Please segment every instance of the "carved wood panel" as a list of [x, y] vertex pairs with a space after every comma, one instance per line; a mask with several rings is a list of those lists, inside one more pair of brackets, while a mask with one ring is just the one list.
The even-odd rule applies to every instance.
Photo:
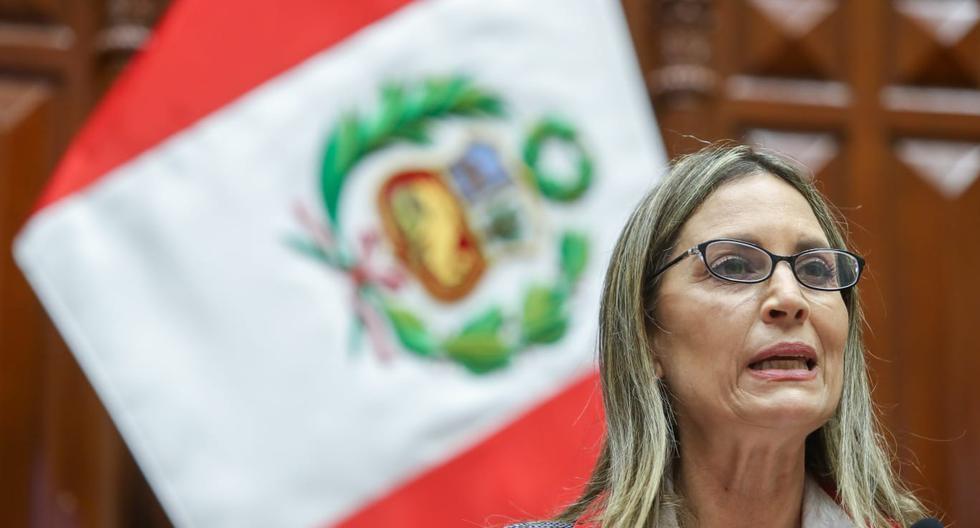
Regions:
[[899, 440], [918, 456], [922, 482], [936, 490], [930, 497], [964, 527], [980, 523], [980, 508], [974, 498], [980, 482], [980, 408], [976, 404], [978, 388], [965, 372], [976, 372], [978, 345], [969, 337], [980, 315], [980, 282], [967, 266], [980, 262], [980, 251], [972, 242], [978, 234], [966, 230], [980, 225], [980, 185], [975, 184], [980, 172], [980, 4], [974, 0], [897, 0], [886, 5], [882, 112], [887, 122], [883, 140], [896, 167], [891, 182], [901, 196], [890, 201], [884, 224], [893, 228], [890, 239], [902, 242], [893, 249], [893, 289], [901, 298], [894, 323], [896, 354], [903, 359], [902, 380], [911, 386], [902, 393], [902, 431], [908, 434]]

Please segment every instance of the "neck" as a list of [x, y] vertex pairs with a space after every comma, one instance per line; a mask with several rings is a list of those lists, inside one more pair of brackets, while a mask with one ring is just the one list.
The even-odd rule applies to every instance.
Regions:
[[725, 434], [705, 434], [693, 427], [686, 427], [680, 422], [680, 435], [682, 442], [677, 488], [685, 501], [686, 508], [694, 518], [694, 525], [700, 527], [741, 527], [798, 528], [800, 525], [805, 476], [805, 438], [791, 438], [773, 439], [773, 430], [745, 435]]

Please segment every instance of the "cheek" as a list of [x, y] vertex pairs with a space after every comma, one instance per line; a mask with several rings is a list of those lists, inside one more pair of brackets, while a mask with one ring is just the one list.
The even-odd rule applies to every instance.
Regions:
[[839, 385], [843, 372], [843, 355], [848, 335], [848, 313], [842, 299], [838, 298], [835, 302], [819, 303], [814, 303], [813, 317], [812, 319], [817, 336], [826, 355], [829, 364], [836, 370], [831, 373]]
[[[658, 322], [653, 343], [664, 376], [677, 391], [682, 386], [692, 387], [706, 385], [719, 388], [730, 384], [719, 377], [732, 381], [733, 365], [736, 361], [752, 324], [752, 310], [746, 310], [741, 305], [748, 301], [740, 296], [720, 295], [716, 292], [703, 292], [696, 287], [688, 289], [683, 296], [664, 295], [661, 299], [661, 308], [658, 312]], [[717, 323], [724, 314], [724, 324]]]
[[814, 323], [817, 332], [821, 339], [829, 350], [841, 355], [848, 336], [848, 313], [845, 305], [842, 299], [838, 299], [836, 302], [819, 306], [820, 311], [815, 314]]

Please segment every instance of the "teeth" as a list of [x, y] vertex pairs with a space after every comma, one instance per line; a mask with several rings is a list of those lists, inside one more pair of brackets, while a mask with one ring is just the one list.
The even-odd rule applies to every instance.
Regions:
[[809, 363], [807, 359], [801, 357], [797, 358], [775, 357], [751, 364], [750, 368], [757, 370], [802, 370], [809, 369]]

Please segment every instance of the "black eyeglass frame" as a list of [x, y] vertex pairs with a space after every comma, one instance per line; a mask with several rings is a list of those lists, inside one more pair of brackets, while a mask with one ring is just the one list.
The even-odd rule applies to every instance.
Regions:
[[[722, 238], [705, 241], [689, 249], [663, 266], [652, 275], [654, 279], [671, 267], [682, 261], [686, 257], [693, 255], [698, 255], [706, 270], [712, 275], [722, 280], [730, 282], [752, 284], [764, 282], [770, 278], [774, 272], [778, 263], [782, 261], [786, 261], [798, 283], [810, 289], [821, 291], [842, 291], [847, 290], [855, 286], [861, 277], [865, 264], [864, 258], [847, 250], [832, 248], [812, 248], [789, 256], [777, 255], [756, 244], [742, 240]], [[770, 257], [771, 265], [767, 274], [763, 278], [748, 280], [740, 280], [722, 276], [714, 272], [706, 261], [705, 252], [708, 245], [719, 242], [726, 242], [739, 244], [758, 249]], [[821, 288], [812, 286], [805, 283], [798, 276], [795, 264], [798, 258], [819, 251], [828, 251], [844, 254], [854, 258], [859, 264], [854, 282], [846, 286], [835, 288]]]

